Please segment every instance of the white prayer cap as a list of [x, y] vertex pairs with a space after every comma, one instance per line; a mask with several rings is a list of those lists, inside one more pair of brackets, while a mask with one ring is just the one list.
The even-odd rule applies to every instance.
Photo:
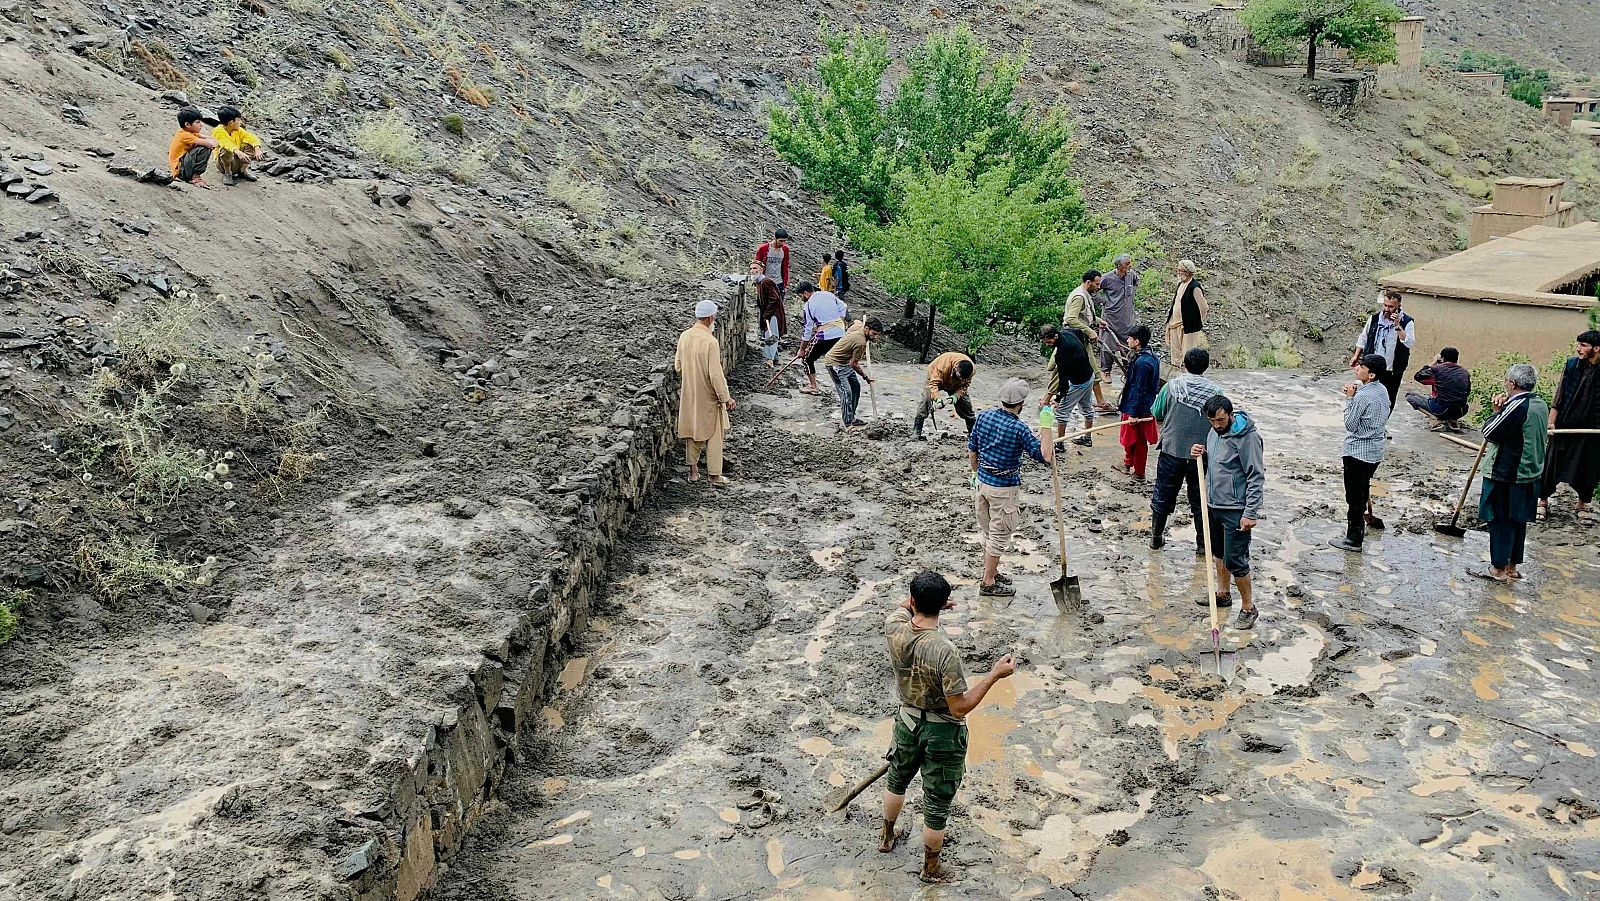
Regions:
[[712, 318], [718, 314], [718, 307], [716, 303], [710, 300], [700, 300], [695, 307], [695, 316], [697, 319]]

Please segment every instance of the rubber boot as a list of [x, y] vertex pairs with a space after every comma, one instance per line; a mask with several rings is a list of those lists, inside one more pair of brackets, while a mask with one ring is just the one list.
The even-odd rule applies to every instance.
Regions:
[[1168, 514], [1152, 513], [1151, 536], [1149, 542], [1149, 547], [1154, 550], [1160, 550], [1165, 544], [1165, 534], [1168, 518]]

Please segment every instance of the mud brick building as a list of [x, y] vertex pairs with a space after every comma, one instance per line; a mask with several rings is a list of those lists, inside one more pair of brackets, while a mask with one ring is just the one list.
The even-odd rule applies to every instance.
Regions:
[[1575, 203], [1561, 200], [1565, 183], [1563, 179], [1508, 177], [1496, 180], [1492, 202], [1471, 211], [1468, 247], [1473, 247], [1492, 239], [1512, 234], [1530, 226], [1539, 225], [1563, 228], [1573, 225], [1577, 220]]
[[1548, 98], [1542, 101], [1542, 109], [1545, 116], [1563, 127], [1570, 126], [1576, 117], [1591, 114], [1600, 114], [1600, 98], [1582, 97], [1566, 97], [1562, 98]]
[[1421, 69], [1424, 34], [1425, 16], [1408, 16], [1394, 23], [1390, 26], [1395, 36], [1396, 46], [1396, 61], [1384, 67], [1387, 70], [1402, 72], [1417, 72]]
[[1401, 290], [1405, 309], [1419, 320], [1427, 347], [1418, 352], [1425, 359], [1440, 347], [1453, 345], [1461, 351], [1464, 365], [1473, 365], [1505, 351], [1520, 352], [1541, 363], [1570, 348], [1574, 336], [1586, 329], [1588, 312], [1596, 303], [1596, 289], [1600, 282], [1600, 224], [1587, 222], [1565, 228], [1536, 225], [1411, 270], [1379, 279], [1381, 288]]

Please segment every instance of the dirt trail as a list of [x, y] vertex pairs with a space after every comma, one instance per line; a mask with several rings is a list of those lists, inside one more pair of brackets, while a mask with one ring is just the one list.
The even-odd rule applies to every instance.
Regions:
[[[1331, 385], [1281, 373], [1229, 373], [1226, 382], [1265, 431], [1271, 484], [1256, 557], [1263, 617], [1254, 637], [1228, 631], [1232, 677], [1225, 685], [1196, 671], [1208, 635], [1185, 522], [1163, 552], [1148, 551], [1144, 491], [1111, 470], [1119, 450], [1108, 440], [1069, 461], [1071, 534], [1091, 613], [1058, 618], [1045, 585], [1054, 572], [1041, 469], [1028, 474], [1029, 520], [1011, 564], [1021, 592], [1010, 605], [977, 599], [975, 542], [958, 435], [923, 445], [902, 437], [917, 371], [889, 365], [879, 386], [887, 423], [867, 437], [828, 438], [825, 402], [794, 395], [750, 396], [729, 449], [739, 485], [724, 494], [674, 480], [641, 519], [582, 651], [566, 671], [543, 744], [510, 782], [503, 809], [475, 838], [435, 894], [452, 901], [552, 898], [891, 898], [917, 892], [915, 849], [881, 856], [873, 849], [878, 791], [869, 792], [843, 817], [818, 813], [837, 791], [872, 770], [886, 745], [893, 681], [882, 651], [881, 618], [917, 567], [933, 566], [954, 578], [960, 607], [945, 619], [972, 672], [1018, 646], [1025, 664], [973, 717], [968, 779], [958, 797], [947, 856], [966, 872], [962, 883], [927, 896], [1144, 898], [1587, 897], [1600, 890], [1600, 815], [1594, 666], [1600, 634], [1600, 570], [1589, 538], [1557, 530], [1538, 533], [1528, 584], [1511, 590], [1481, 586], [1461, 574], [1486, 551], [1481, 532], [1455, 543], [1427, 531], [1466, 465], [1405, 415], [1395, 418], [1396, 446], [1380, 474], [1416, 474], [1381, 486], [1379, 508], [1390, 524], [1360, 563], [1322, 544], [1338, 526], [1338, 404]], [[991, 398], [1000, 374], [984, 371], [976, 397]], [[759, 383], [749, 365], [740, 375], [747, 391]]]

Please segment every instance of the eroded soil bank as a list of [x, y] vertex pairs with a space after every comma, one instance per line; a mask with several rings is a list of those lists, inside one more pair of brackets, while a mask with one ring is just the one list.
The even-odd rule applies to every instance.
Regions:
[[[723, 493], [674, 479], [642, 516], [546, 718], [546, 733], [507, 782], [502, 809], [485, 823], [434, 895], [452, 901], [587, 897], [696, 898], [1082, 897], [1087, 898], [1567, 898], [1600, 892], [1600, 777], [1595, 668], [1600, 630], [1600, 566], [1593, 537], [1565, 517], [1535, 533], [1528, 581], [1510, 589], [1475, 582], [1463, 570], [1487, 554], [1482, 532], [1455, 542], [1428, 529], [1454, 499], [1469, 460], [1397, 413], [1378, 510], [1390, 523], [1359, 561], [1324, 545], [1339, 523], [1339, 408], [1332, 384], [1278, 373], [1228, 373], [1225, 382], [1265, 431], [1271, 484], [1255, 557], [1263, 616], [1254, 636], [1228, 631], [1227, 682], [1200, 672], [1208, 636], [1186, 517], [1163, 552], [1149, 551], [1146, 492], [1113, 468], [1121, 451], [1109, 439], [1064, 461], [1071, 549], [1090, 606], [1082, 616], [1058, 616], [1045, 583], [1056, 574], [1045, 471], [1028, 474], [1028, 521], [1011, 564], [1021, 592], [1009, 605], [977, 597], [978, 560], [958, 422], [945, 440], [921, 445], [903, 437], [916, 369], [886, 366], [878, 397], [886, 420], [866, 436], [829, 437], [826, 399], [749, 393], [763, 380], [749, 364], [739, 376], [746, 403], [729, 450], [737, 486]], [[840, 816], [820, 811], [880, 760], [894, 703], [880, 620], [921, 566], [938, 568], [957, 581], [959, 607], [945, 619], [972, 672], [1019, 647], [1024, 666], [973, 716], [968, 778], [958, 798], [947, 856], [964, 870], [959, 885], [924, 890], [915, 878], [916, 842], [890, 856], [875, 853], [876, 787]], [[991, 399], [1001, 374], [984, 372], [976, 396]]]

